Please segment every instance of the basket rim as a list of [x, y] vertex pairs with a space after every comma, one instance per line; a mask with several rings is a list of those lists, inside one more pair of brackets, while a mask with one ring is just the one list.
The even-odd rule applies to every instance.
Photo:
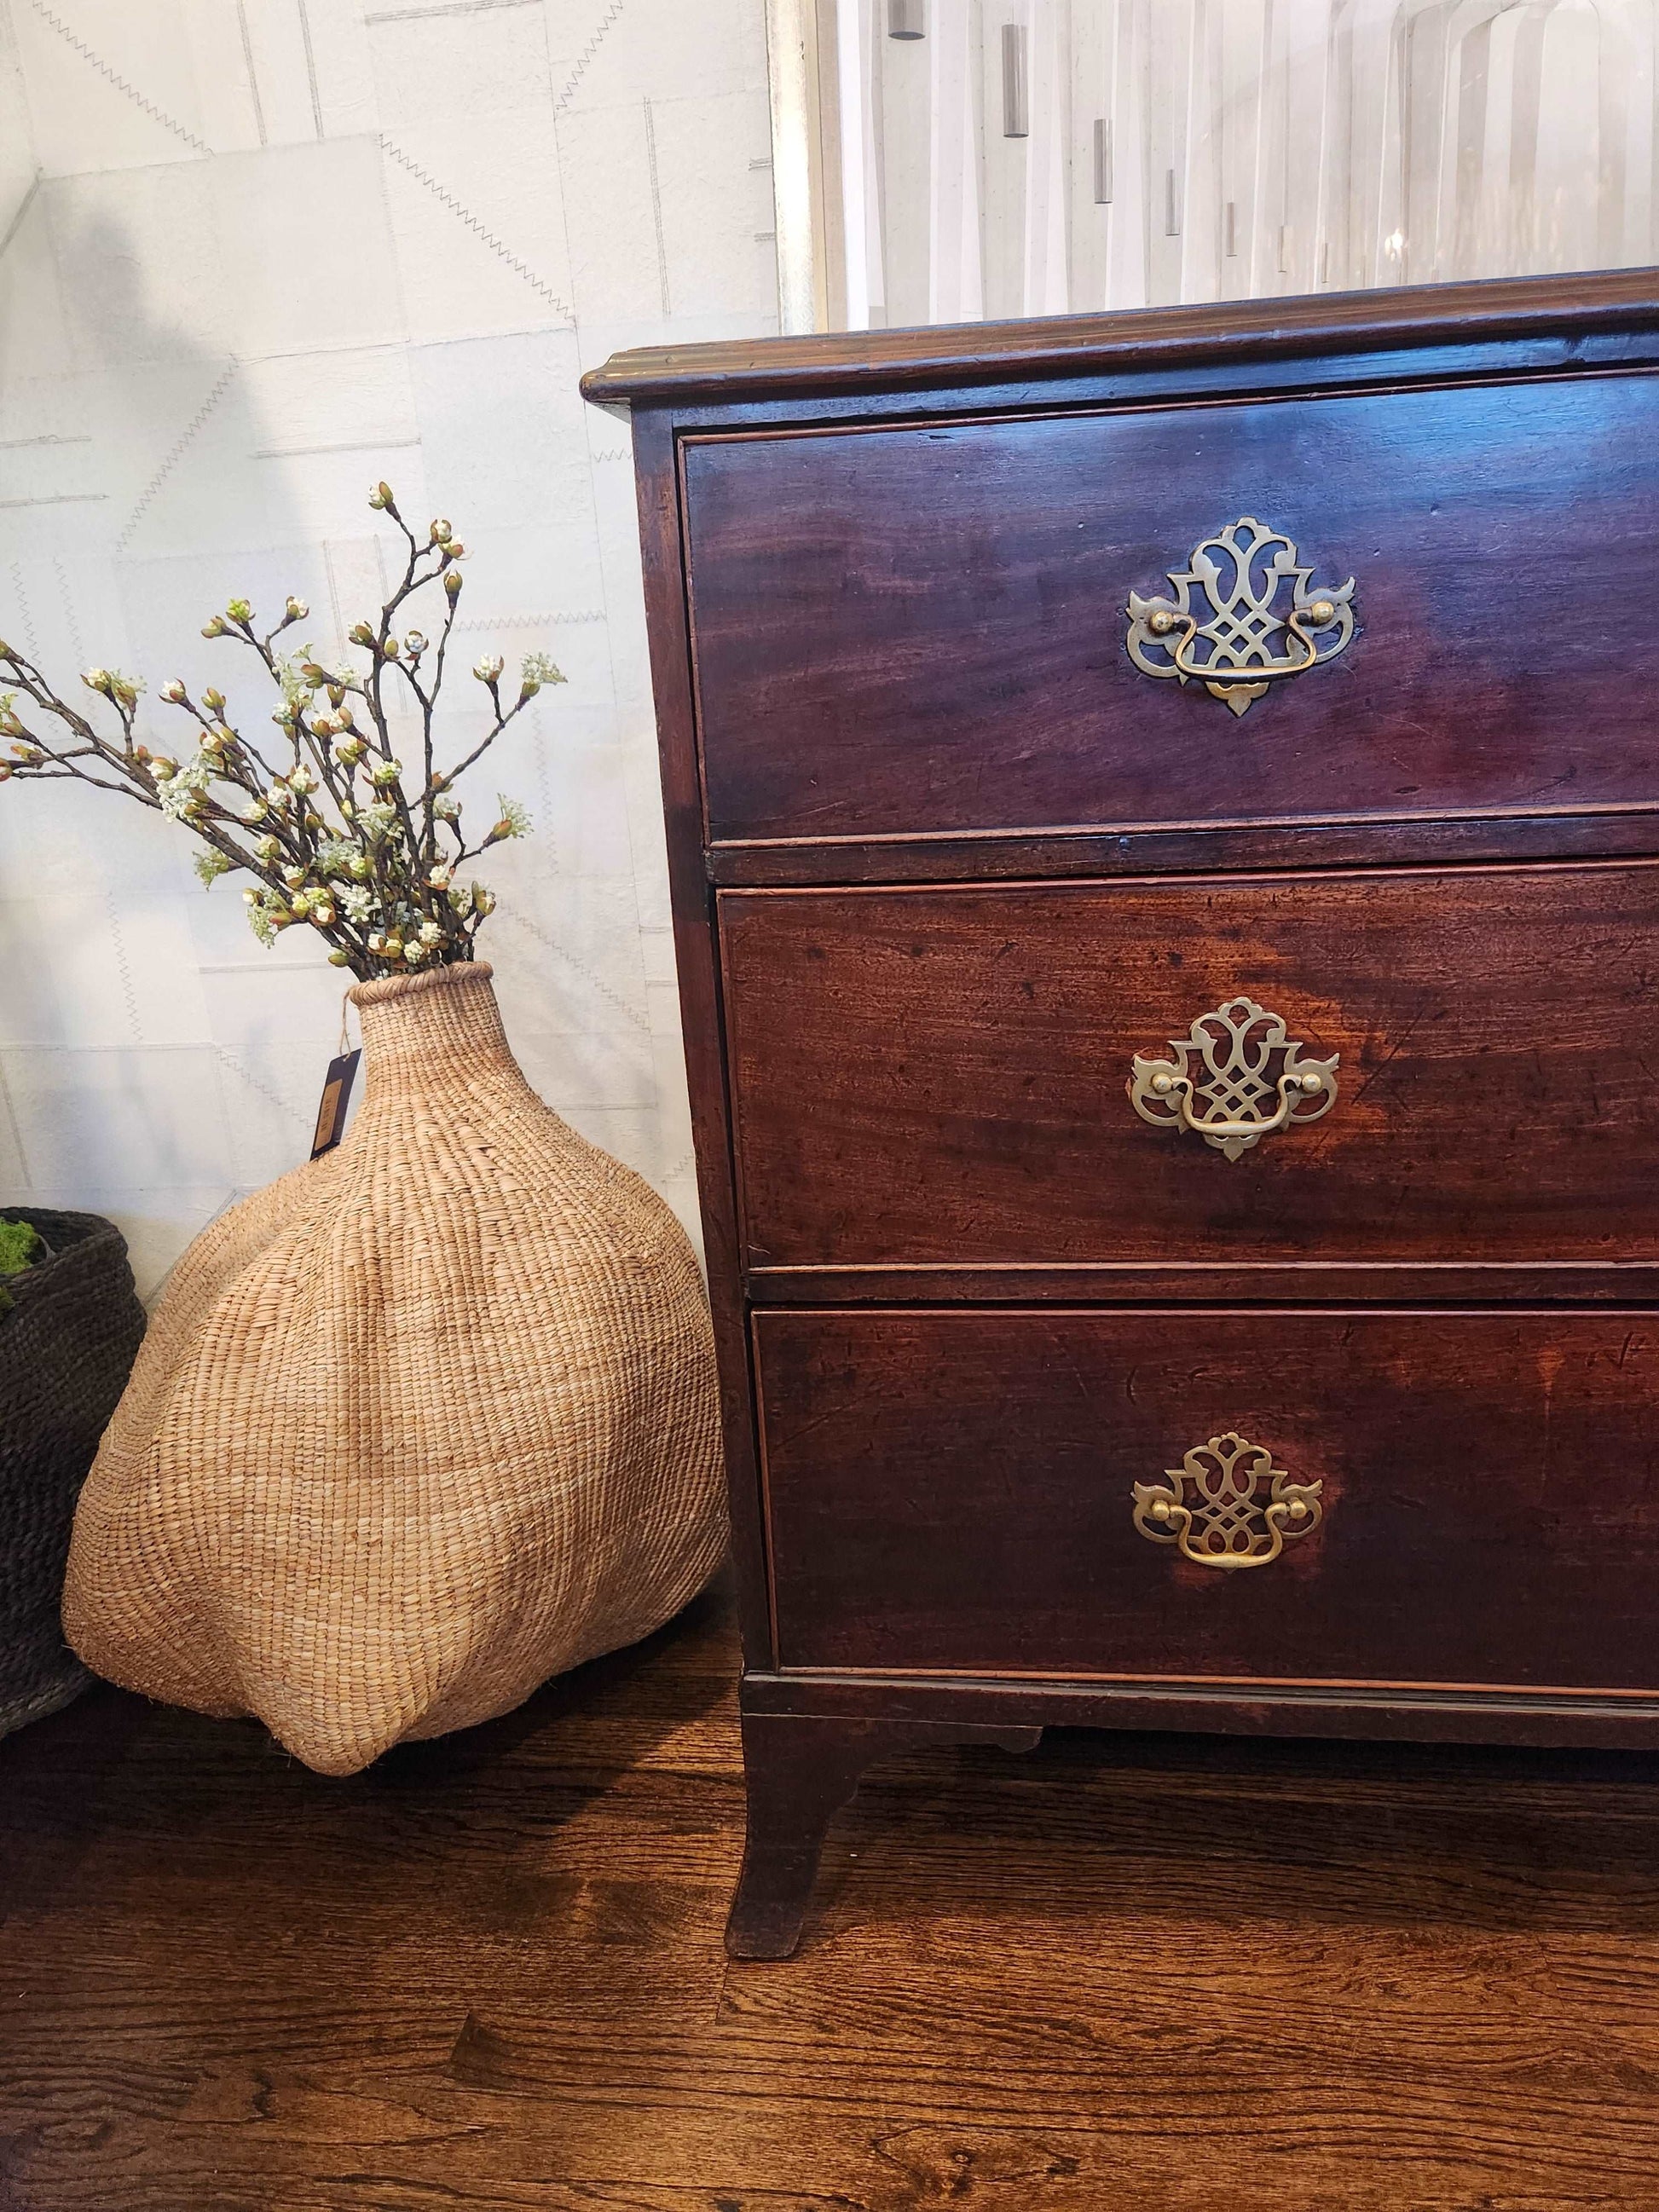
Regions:
[[489, 985], [494, 972], [491, 963], [485, 961], [459, 961], [407, 975], [395, 975], [366, 980], [352, 986], [346, 995], [357, 1007], [382, 1004], [436, 988], [450, 988], [467, 981]]

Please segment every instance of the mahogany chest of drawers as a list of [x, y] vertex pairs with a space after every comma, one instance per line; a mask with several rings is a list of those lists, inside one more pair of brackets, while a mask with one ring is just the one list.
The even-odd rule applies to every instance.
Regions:
[[725, 1414], [743, 1622], [749, 1844], [728, 1941], [740, 1954], [781, 1954], [796, 1942], [826, 1823], [872, 1759], [933, 1741], [1029, 1746], [1046, 1723], [1615, 1746], [1659, 1741], [1659, 273], [1647, 271], [1048, 322], [635, 352], [588, 376], [589, 398], [632, 412], [680, 976]]

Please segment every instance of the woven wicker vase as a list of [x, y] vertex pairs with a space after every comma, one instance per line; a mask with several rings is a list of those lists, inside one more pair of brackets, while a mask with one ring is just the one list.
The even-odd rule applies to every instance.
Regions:
[[483, 963], [358, 986], [368, 1083], [362, 1107], [342, 1145], [221, 1217], [180, 1261], [79, 1500], [64, 1605], [69, 1640], [93, 1669], [141, 1693], [216, 1715], [255, 1714], [307, 1765], [333, 1775], [358, 1771], [394, 1742], [470, 1726], [513, 1708], [550, 1674], [647, 1634], [698, 1590], [718, 1562], [725, 1535], [713, 1352], [702, 1282], [691, 1247], [670, 1210], [635, 1173], [581, 1139], [535, 1097], [510, 1054]]

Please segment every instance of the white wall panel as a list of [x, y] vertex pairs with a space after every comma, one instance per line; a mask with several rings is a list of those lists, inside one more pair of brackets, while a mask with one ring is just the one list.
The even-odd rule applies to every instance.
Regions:
[[[219, 684], [258, 720], [270, 702], [199, 623], [238, 592], [274, 609], [289, 589], [310, 601], [309, 634], [325, 649], [379, 599], [387, 564], [364, 495], [384, 475], [414, 515], [447, 513], [471, 548], [461, 637], [466, 653], [550, 652], [571, 680], [538, 700], [480, 779], [527, 802], [538, 832], [488, 872], [501, 898], [488, 936], [509, 1030], [543, 1096], [695, 1215], [626, 428], [579, 402], [577, 376], [618, 345], [761, 333], [777, 326], [762, 0], [0, 0], [0, 626], [67, 684], [91, 661]], [[266, 954], [246, 931], [234, 881], [202, 890], [185, 836], [117, 798], [15, 781], [0, 793], [0, 1200], [97, 1207], [124, 1224], [147, 1292], [204, 1221], [301, 1157], [339, 1020], [342, 977], [293, 932]]]

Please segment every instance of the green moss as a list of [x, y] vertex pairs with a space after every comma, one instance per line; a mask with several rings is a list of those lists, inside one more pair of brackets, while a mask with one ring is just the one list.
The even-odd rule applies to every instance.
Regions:
[[[45, 1255], [46, 1247], [37, 1231], [28, 1223], [0, 1218], [0, 1279], [22, 1272]], [[0, 1314], [9, 1310], [15, 1302], [0, 1283]]]

